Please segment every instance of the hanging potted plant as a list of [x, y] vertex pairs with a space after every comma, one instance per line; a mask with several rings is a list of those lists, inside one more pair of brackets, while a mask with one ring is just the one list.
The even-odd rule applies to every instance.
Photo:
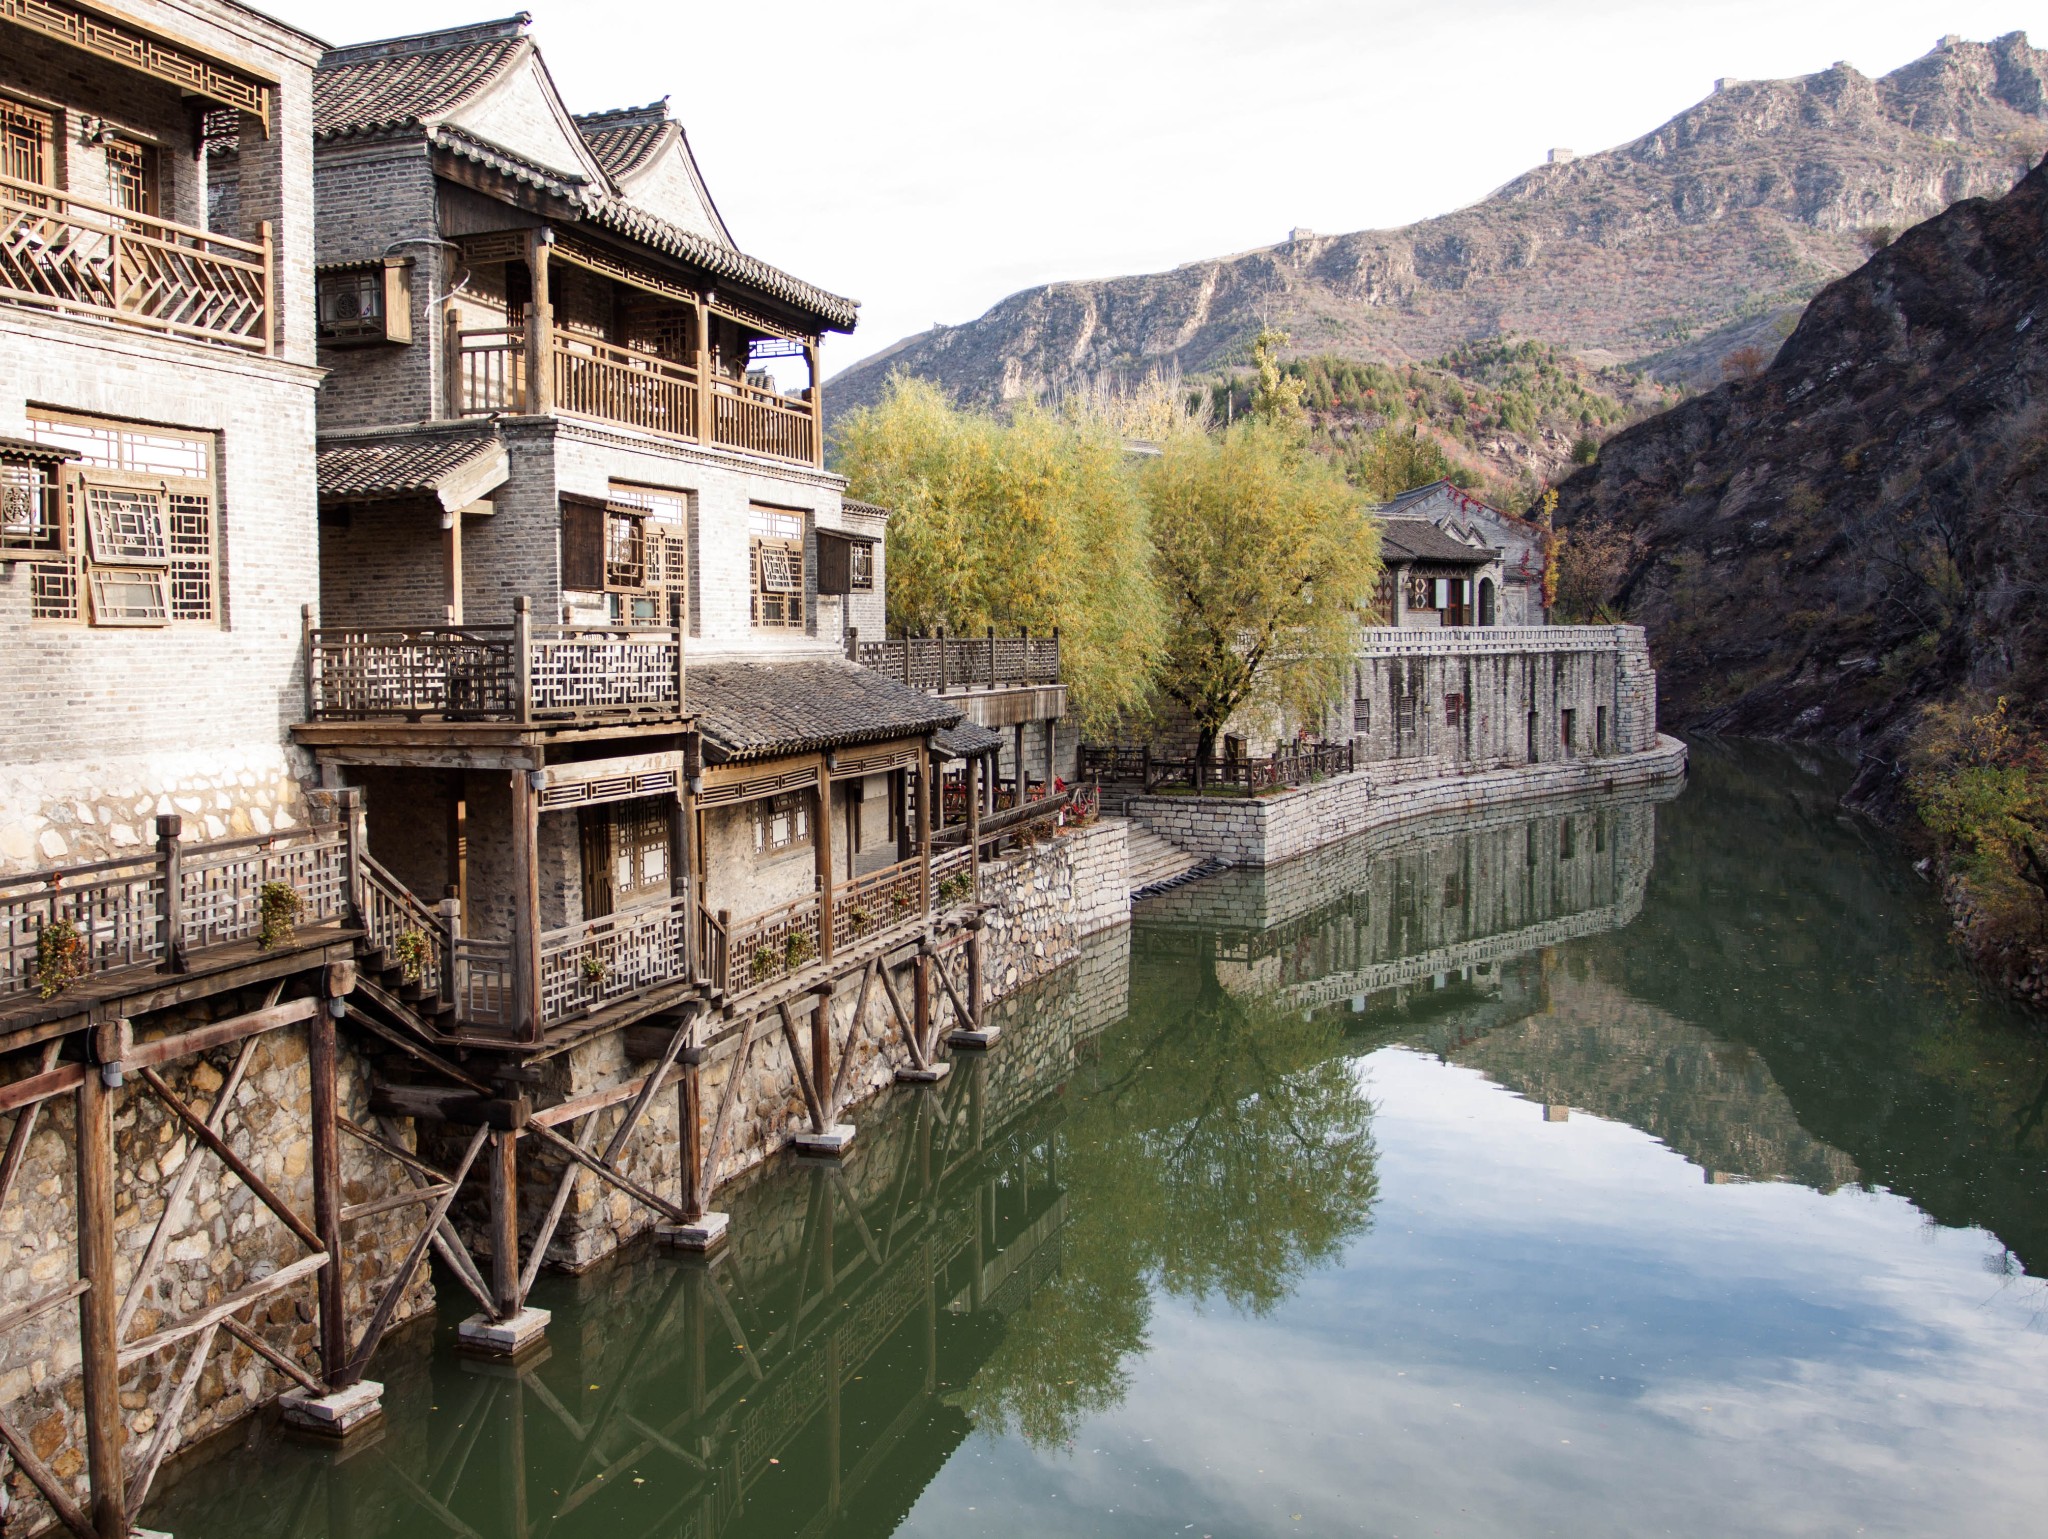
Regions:
[[400, 968], [403, 981], [409, 984], [420, 982], [424, 975], [430, 954], [427, 935], [422, 929], [413, 928], [401, 932], [396, 938], [393, 949]]

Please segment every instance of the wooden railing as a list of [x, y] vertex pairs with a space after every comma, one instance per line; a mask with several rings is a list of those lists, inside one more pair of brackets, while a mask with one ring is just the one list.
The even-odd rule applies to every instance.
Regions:
[[[625, 424], [662, 435], [807, 464], [816, 464], [820, 440], [816, 393], [795, 399], [733, 378], [714, 377], [708, 414], [699, 393], [704, 385], [696, 369], [599, 339], [555, 332], [549, 345], [547, 378], [555, 410]], [[446, 334], [448, 411], [457, 417], [533, 411], [534, 392], [528, 388], [530, 339], [526, 330], [502, 327], [465, 329], [451, 322]]]
[[1232, 789], [1253, 792], [1280, 787], [1298, 786], [1356, 769], [1355, 746], [1348, 744], [1312, 744], [1295, 751], [1256, 758], [1199, 759], [1192, 755], [1167, 755], [1145, 747], [1081, 745], [1078, 771], [1085, 779], [1101, 782], [1136, 784], [1148, 792], [1159, 788]]
[[540, 1016], [543, 1027], [652, 987], [690, 978], [688, 924], [696, 903], [693, 896], [676, 896], [664, 902], [633, 907], [542, 935], [540, 943]]
[[554, 399], [558, 411], [602, 418], [677, 437], [695, 437], [698, 418], [697, 377], [694, 370], [676, 365], [649, 354], [620, 348], [598, 340], [557, 334], [553, 345]]
[[913, 858], [852, 879], [833, 890], [833, 928], [836, 942], [842, 945], [861, 941], [887, 927], [921, 914], [927, 906], [922, 859]]
[[0, 177], [0, 297], [67, 313], [110, 319], [179, 336], [263, 352], [271, 350], [271, 239], [267, 223], [258, 242], [250, 242], [105, 205], [14, 178]]
[[714, 443], [772, 457], [812, 463], [817, 441], [816, 409], [811, 401], [794, 402], [785, 396], [737, 381], [720, 379], [713, 385]]
[[683, 636], [677, 628], [587, 627], [533, 627], [523, 598], [510, 625], [344, 628], [312, 628], [308, 610], [306, 704], [308, 721], [391, 719], [537, 723], [680, 718], [683, 707]]
[[352, 917], [355, 855], [349, 823], [319, 826], [303, 833], [244, 837], [186, 845], [178, 816], [157, 819], [156, 849], [133, 857], [36, 871], [0, 879], [0, 1008], [41, 997], [55, 998], [102, 975], [133, 969], [182, 972], [201, 949], [258, 940], [263, 926], [263, 889], [273, 883], [287, 885], [298, 898], [296, 926], [314, 926]]
[[367, 948], [378, 949], [403, 969], [403, 983], [417, 986], [423, 994], [441, 996], [450, 974], [451, 937], [447, 921], [364, 851], [361, 911]]
[[727, 971], [719, 986], [727, 993], [740, 994], [765, 985], [820, 958], [821, 896], [813, 892], [741, 920], [732, 920], [722, 913], [718, 916], [727, 933]]
[[524, 412], [527, 408], [526, 372], [527, 340], [524, 331], [505, 328], [471, 330], [449, 329], [448, 361], [450, 410], [459, 417]]
[[[984, 854], [1022, 833], [1037, 834], [1040, 825], [1064, 826], [1073, 823], [1090, 821], [1099, 814], [1100, 785], [1082, 782], [1051, 793], [1034, 796], [1021, 803], [979, 817], [975, 831]], [[969, 825], [963, 823], [950, 825], [934, 833], [933, 881], [940, 882], [942, 869], [951, 872], [953, 857], [965, 855], [970, 836]]]
[[451, 994], [457, 1027], [510, 1028], [517, 1024], [514, 1007], [514, 951], [509, 941], [455, 937], [450, 944]]
[[998, 636], [992, 627], [983, 636], [932, 636], [863, 641], [857, 628], [848, 630], [847, 657], [863, 666], [893, 675], [911, 688], [941, 695], [950, 691], [995, 690], [1060, 684], [1060, 637], [1057, 628], [1049, 636], [1035, 637], [1025, 631], [1015, 636]]

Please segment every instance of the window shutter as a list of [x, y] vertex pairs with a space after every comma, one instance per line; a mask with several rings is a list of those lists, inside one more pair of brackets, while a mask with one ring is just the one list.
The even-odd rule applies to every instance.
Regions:
[[844, 595], [850, 591], [851, 580], [850, 543], [820, 529], [818, 541], [818, 592], [822, 595]]
[[605, 511], [602, 505], [565, 500], [561, 503], [562, 586], [567, 589], [601, 593], [605, 588]]

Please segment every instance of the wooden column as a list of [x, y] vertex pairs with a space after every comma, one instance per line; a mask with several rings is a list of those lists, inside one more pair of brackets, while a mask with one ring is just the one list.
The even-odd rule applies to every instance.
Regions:
[[828, 1129], [831, 1125], [837, 1109], [833, 1101], [833, 1076], [831, 1031], [832, 985], [828, 982], [819, 986], [815, 997], [810, 1029], [810, 1050], [812, 1083], [822, 1108], [822, 1120]]
[[340, 1155], [337, 1021], [329, 1008], [354, 988], [354, 964], [342, 963], [329, 966], [321, 1007], [308, 1023], [309, 1078], [314, 1224], [329, 1261], [317, 1276], [321, 1373], [329, 1388], [336, 1387], [349, 1359], [343, 1267], [342, 1199]]
[[710, 342], [711, 313], [704, 298], [700, 297], [696, 305], [696, 367], [698, 378], [696, 437], [703, 444], [713, 443], [715, 434], [715, 404], [713, 396], [713, 361]]
[[831, 786], [827, 761], [821, 756], [817, 762], [815, 788], [816, 814], [813, 820], [814, 863], [819, 901], [820, 949], [822, 958], [829, 960], [835, 952], [833, 901]]
[[539, 884], [537, 843], [538, 801], [526, 770], [511, 771], [511, 835], [513, 923], [513, 1012], [515, 1025], [529, 1041], [539, 1035], [541, 1003], [539, 952]]
[[462, 558], [462, 513], [456, 509], [446, 509], [443, 513], [444, 611], [446, 625], [459, 626], [464, 623], [464, 608]]
[[79, 1276], [89, 1287], [80, 1300], [80, 1344], [92, 1523], [100, 1539], [128, 1539], [129, 1528], [122, 1462], [124, 1427], [119, 1392], [116, 1268], [111, 1094], [98, 1067], [88, 1064], [76, 1098], [77, 1263]]
[[967, 839], [970, 855], [970, 900], [978, 904], [981, 894], [979, 879], [981, 856], [980, 836], [982, 784], [979, 756], [969, 756], [966, 767]]
[[919, 1051], [929, 1055], [928, 1045], [931, 1041], [931, 1002], [930, 957], [920, 949], [913, 962], [913, 1030], [917, 1039]]
[[682, 1067], [677, 1087], [681, 1176], [680, 1204], [687, 1222], [695, 1223], [701, 1219], [703, 1211], [702, 1179], [703, 1175], [701, 1068], [697, 1062], [686, 1061]]
[[805, 354], [810, 373], [811, 384], [808, 394], [811, 422], [812, 459], [814, 466], [822, 468], [824, 464], [821, 367], [819, 347], [816, 343], [805, 343]]
[[1019, 721], [1013, 730], [1017, 793], [1017, 806], [1022, 806], [1028, 797], [1028, 773], [1026, 767], [1026, 723]]
[[522, 594], [516, 597], [514, 603], [512, 651], [513, 684], [518, 720], [523, 724], [532, 720], [531, 597]]
[[983, 1030], [984, 997], [981, 917], [977, 916], [967, 938], [968, 1008], [971, 1019], [967, 1024], [969, 1030]]
[[531, 279], [531, 298], [528, 309], [528, 412], [540, 415], [550, 414], [555, 410], [552, 367], [553, 325], [549, 261], [553, 231], [544, 227], [528, 233], [526, 249], [526, 259]]
[[490, 1225], [492, 1244], [491, 1283], [495, 1313], [501, 1320], [519, 1311], [519, 1233], [517, 1187], [517, 1132], [507, 1127], [491, 1131], [491, 1162], [489, 1171]]
[[1055, 718], [1048, 718], [1045, 723], [1046, 785], [1050, 794], [1057, 773], [1056, 766], [1057, 723]]
[[931, 756], [929, 741], [920, 746], [916, 770], [915, 813], [917, 847], [921, 870], [920, 879], [922, 906], [928, 912], [933, 902], [931, 875], [931, 815], [930, 774]]

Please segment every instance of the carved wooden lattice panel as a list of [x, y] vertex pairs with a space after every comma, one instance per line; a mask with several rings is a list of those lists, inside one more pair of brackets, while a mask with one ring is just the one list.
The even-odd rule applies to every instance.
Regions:
[[535, 633], [530, 648], [533, 711], [540, 716], [584, 716], [672, 710], [679, 706], [678, 642], [672, 634], [654, 632], [561, 630]]
[[684, 896], [626, 910], [544, 938], [541, 957], [541, 1012], [543, 1023], [560, 1020], [592, 1007], [658, 985], [683, 980], [687, 975], [687, 938], [693, 902]]

